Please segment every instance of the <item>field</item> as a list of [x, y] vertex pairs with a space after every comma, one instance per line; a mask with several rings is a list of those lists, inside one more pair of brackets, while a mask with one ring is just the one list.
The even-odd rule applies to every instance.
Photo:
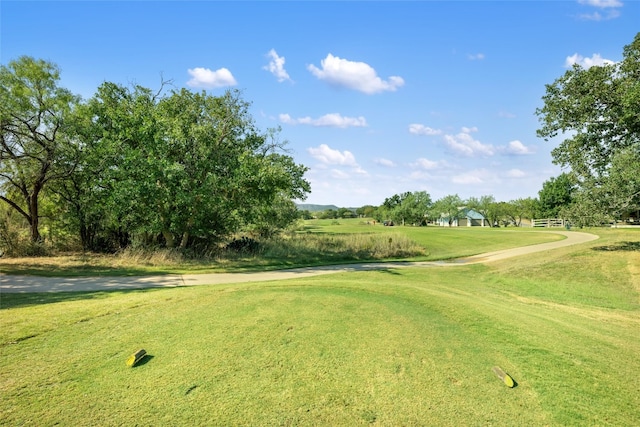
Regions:
[[[640, 230], [594, 229], [601, 239], [589, 243], [487, 264], [425, 269], [409, 268], [341, 274], [286, 281], [151, 290], [44, 294], [1, 294], [0, 418], [5, 425], [323, 425], [331, 426], [374, 425], [606, 425], [621, 426], [640, 425], [640, 358]], [[405, 233], [429, 250], [422, 257], [434, 257], [434, 248], [447, 247], [447, 258], [498, 249], [550, 238], [545, 232], [526, 233], [497, 230], [448, 230], [395, 227], [393, 231], [379, 227], [379, 233]], [[356, 233], [355, 225], [325, 225], [306, 230], [325, 234]], [[518, 384], [509, 389], [494, 376], [492, 366], [501, 366]], [[141, 347], [150, 354], [135, 368], [125, 366], [126, 358]]]

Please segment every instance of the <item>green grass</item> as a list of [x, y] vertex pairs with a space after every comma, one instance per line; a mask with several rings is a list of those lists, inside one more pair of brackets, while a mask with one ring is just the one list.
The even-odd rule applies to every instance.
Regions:
[[296, 267], [390, 260], [443, 260], [473, 255], [484, 252], [557, 240], [564, 237], [539, 230], [522, 229], [458, 228], [418, 227], [389, 227], [368, 225], [366, 220], [357, 219], [339, 221], [327, 220], [306, 221], [296, 232], [261, 243], [261, 252], [254, 256], [230, 253], [223, 253], [213, 257], [198, 259], [186, 259], [176, 250], [158, 250], [154, 251], [128, 250], [116, 255], [78, 254], [50, 257], [14, 258], [0, 258], [0, 271], [12, 274], [23, 274], [47, 276], [123, 276], [176, 273], [195, 273], [269, 270]]
[[[640, 424], [640, 395], [636, 379], [640, 372], [640, 231], [596, 230], [601, 239], [583, 245], [482, 265], [441, 268], [415, 268], [329, 275], [299, 280], [184, 288], [61, 294], [2, 294], [0, 316], [0, 418], [5, 425], [279, 425], [528, 425], [602, 425], [625, 426]], [[513, 390], [503, 386], [490, 369], [498, 364], [519, 383]], [[133, 369], [125, 366], [126, 358], [141, 347], [151, 355]]]

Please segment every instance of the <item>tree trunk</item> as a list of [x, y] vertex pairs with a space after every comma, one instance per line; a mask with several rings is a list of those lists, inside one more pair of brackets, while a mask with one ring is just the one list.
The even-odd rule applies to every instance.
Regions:
[[188, 231], [185, 231], [182, 236], [181, 242], [180, 245], [180, 249], [185, 249], [187, 246], [189, 238], [190, 235]]
[[39, 223], [38, 200], [38, 196], [39, 190], [34, 189], [33, 194], [29, 198], [30, 230], [31, 228], [31, 240], [34, 244], [43, 241], [39, 232]]
[[174, 248], [175, 246], [175, 240], [173, 235], [170, 231], [166, 229], [162, 231], [162, 234], [165, 239], [167, 248]]

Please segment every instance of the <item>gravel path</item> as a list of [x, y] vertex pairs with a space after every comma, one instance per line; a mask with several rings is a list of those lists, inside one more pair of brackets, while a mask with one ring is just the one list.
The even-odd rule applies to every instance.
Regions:
[[515, 248], [491, 252], [451, 261], [419, 262], [386, 262], [300, 268], [274, 271], [243, 273], [224, 273], [127, 277], [51, 277], [0, 275], [0, 293], [62, 292], [77, 291], [98, 291], [122, 289], [135, 289], [155, 287], [168, 287], [221, 284], [281, 280], [330, 274], [339, 272], [362, 271], [412, 267], [447, 267], [489, 262], [588, 242], [599, 238], [589, 233], [565, 231], [549, 231], [554, 233], [563, 235], [567, 238], [559, 241]]

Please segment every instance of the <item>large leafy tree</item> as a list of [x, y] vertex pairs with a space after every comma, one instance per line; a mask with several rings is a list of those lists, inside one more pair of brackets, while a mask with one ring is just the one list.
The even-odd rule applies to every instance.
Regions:
[[432, 205], [432, 201], [430, 195], [424, 191], [417, 191], [415, 192], [405, 194], [400, 205], [398, 206], [396, 215], [402, 223], [409, 223], [417, 225], [421, 225], [426, 224], [429, 216]]
[[23, 56], [0, 67], [0, 198], [29, 222], [31, 241], [37, 242], [41, 241], [39, 203], [44, 190], [51, 183], [65, 178], [74, 171], [77, 164], [78, 147], [69, 138], [65, 131], [66, 119], [79, 101], [78, 97], [66, 89], [59, 86], [60, 71], [54, 63]]
[[562, 173], [557, 177], [553, 177], [543, 183], [542, 189], [538, 193], [539, 197], [537, 207], [537, 215], [542, 218], [557, 218], [562, 208], [567, 206], [572, 203], [575, 191], [575, 182], [571, 175], [566, 173]]
[[479, 213], [485, 218], [489, 221], [490, 225], [497, 224], [498, 219], [496, 213], [496, 201], [493, 195], [484, 195], [478, 198], [476, 197], [470, 197], [467, 201], [466, 206], [469, 208], [474, 210]]
[[542, 124], [537, 133], [546, 140], [560, 136], [564, 138], [552, 152], [555, 163], [568, 168], [577, 181], [584, 196], [575, 199], [586, 201], [596, 196], [605, 198], [597, 203], [587, 203], [584, 209], [605, 209], [600, 213], [615, 216], [621, 206], [618, 201], [624, 200], [628, 208], [637, 209], [640, 204], [640, 187], [611, 185], [612, 179], [628, 167], [633, 175], [640, 173], [640, 166], [636, 161], [640, 155], [640, 32], [630, 44], [624, 47], [622, 62], [587, 68], [576, 65], [553, 83], [546, 86], [546, 93], [543, 98], [544, 106], [536, 111]]
[[432, 209], [433, 215], [437, 218], [442, 217], [447, 219], [450, 227], [455, 220], [459, 218], [462, 214], [461, 207], [462, 209], [465, 205], [464, 199], [463, 201], [458, 194], [444, 196], [435, 202]]
[[407, 223], [421, 225], [425, 223], [428, 219], [432, 203], [430, 195], [424, 191], [417, 191], [415, 192], [407, 192], [400, 194], [394, 194], [393, 196], [386, 198], [382, 205], [377, 210], [378, 219], [391, 219], [395, 222], [403, 225]]
[[91, 119], [83, 121], [82, 133], [87, 137], [86, 143], [94, 155], [87, 158], [87, 168], [99, 172], [86, 188], [93, 195], [85, 200], [99, 200], [108, 209], [100, 218], [109, 227], [124, 227], [127, 232], [151, 236], [162, 235], [168, 247], [186, 247], [195, 240], [216, 241], [240, 229], [259, 222], [262, 235], [267, 225], [271, 230], [295, 219], [290, 209], [278, 209], [294, 198], [304, 199], [310, 185], [302, 178], [307, 168], [297, 164], [285, 152], [274, 131], [263, 133], [256, 128], [248, 112], [249, 104], [241, 98], [239, 92], [230, 91], [221, 96], [211, 96], [204, 92], [195, 93], [184, 89], [165, 95], [140, 86], [130, 88], [105, 82], [87, 106]]

